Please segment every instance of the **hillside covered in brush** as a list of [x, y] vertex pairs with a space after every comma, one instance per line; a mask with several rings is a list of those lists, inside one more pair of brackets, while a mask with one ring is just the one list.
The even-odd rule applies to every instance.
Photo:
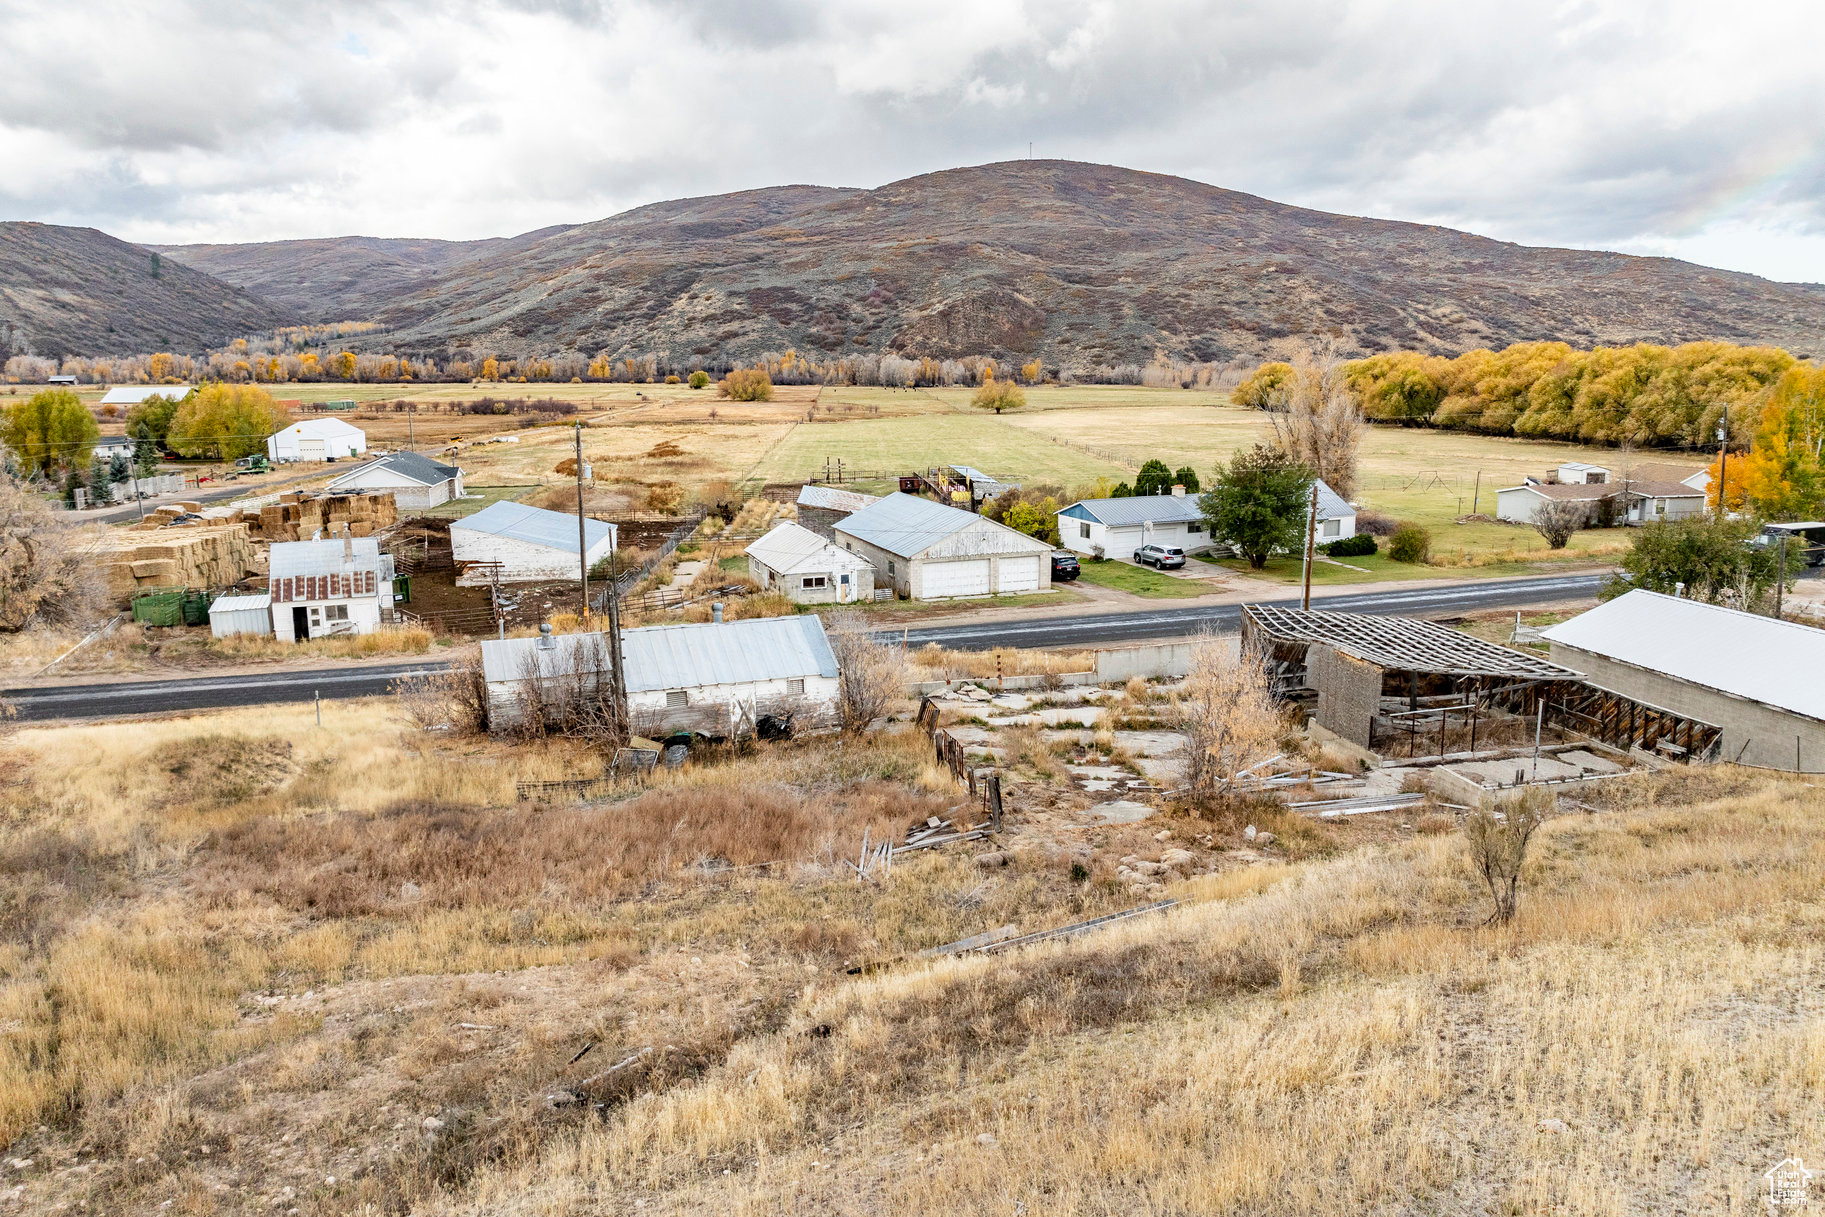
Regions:
[[[170, 253], [256, 291], [279, 292], [314, 320], [373, 319], [384, 327], [370, 342], [425, 354], [458, 346], [528, 355], [569, 349], [623, 355], [656, 353], [675, 363], [732, 365], [789, 347], [817, 358], [889, 350], [912, 356], [1041, 357], [1048, 366], [1081, 369], [1169, 358], [1202, 361], [1265, 358], [1286, 339], [1335, 334], [1348, 354], [1402, 349], [1444, 354], [1529, 340], [1561, 340], [1577, 346], [1717, 339], [1811, 352], [1825, 320], [1825, 296], [1812, 289], [1666, 259], [1514, 245], [1444, 228], [1312, 211], [1170, 176], [1064, 161], [1022, 161], [930, 173], [866, 191], [792, 186], [670, 202], [494, 246], [410, 253], [420, 243], [345, 241], [170, 249]], [[272, 271], [290, 257], [346, 265], [358, 246], [370, 258], [418, 260], [412, 273], [326, 274], [280, 289]]]
[[163, 350], [198, 352], [251, 332], [288, 324], [297, 318], [292, 310], [158, 253], [95, 230], [27, 222], [0, 222], [0, 359], [19, 352], [44, 356], [114, 354]]

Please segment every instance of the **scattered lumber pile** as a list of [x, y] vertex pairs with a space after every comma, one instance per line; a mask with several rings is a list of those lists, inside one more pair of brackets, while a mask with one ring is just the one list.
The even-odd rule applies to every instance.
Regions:
[[226, 588], [259, 571], [264, 562], [245, 524], [213, 524], [149, 531], [136, 528], [112, 530], [97, 540], [90, 551], [112, 601], [124, 607], [140, 589], [186, 587], [204, 589]]
[[289, 493], [281, 496], [279, 502], [260, 508], [257, 512], [243, 511], [229, 518], [248, 524], [259, 536], [268, 541], [310, 540], [320, 531], [324, 537], [341, 536], [345, 527], [350, 536], [365, 537], [392, 526], [400, 519], [395, 497], [391, 492], [323, 494]]

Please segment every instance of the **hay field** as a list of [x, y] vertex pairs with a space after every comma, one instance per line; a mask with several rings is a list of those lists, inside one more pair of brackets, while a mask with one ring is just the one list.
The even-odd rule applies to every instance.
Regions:
[[[1010, 865], [987, 871], [937, 851], [908, 859], [886, 885], [858, 883], [835, 864], [860, 838], [955, 801], [918, 735], [790, 745], [677, 772], [646, 793], [606, 807], [514, 804], [513, 781], [595, 773], [601, 759], [565, 743], [519, 747], [409, 730], [383, 700], [329, 705], [320, 731], [306, 706], [15, 731], [0, 751], [0, 1190], [13, 1212], [552, 1214], [633, 1212], [927, 1214], [1306, 1213], [1753, 1213], [1762, 1170], [1825, 1137], [1824, 802], [1808, 783], [1724, 767], [1637, 777], [1580, 794], [1595, 810], [1553, 818], [1538, 837], [1514, 926], [1495, 931], [1457, 835], [1311, 826], [1304, 850], [1174, 882], [1182, 908], [1092, 936], [996, 958], [921, 959], [920, 949], [995, 925], [1057, 925], [1132, 902], [1107, 868], [1167, 826], [1176, 840], [1239, 843], [1238, 823], [1167, 818], [1086, 834], [1087, 855], [1015, 835]], [[1054, 778], [1022, 756], [1011, 762], [1021, 828]], [[790, 867], [727, 871], [783, 856]]]

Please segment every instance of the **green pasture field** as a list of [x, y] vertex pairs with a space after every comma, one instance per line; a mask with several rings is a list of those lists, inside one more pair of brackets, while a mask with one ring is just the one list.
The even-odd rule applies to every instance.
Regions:
[[1100, 562], [1081, 560], [1079, 579], [1083, 582], [1127, 592], [1144, 598], [1190, 598], [1213, 593], [1223, 589], [1203, 580], [1177, 578], [1125, 562], [1109, 560]]

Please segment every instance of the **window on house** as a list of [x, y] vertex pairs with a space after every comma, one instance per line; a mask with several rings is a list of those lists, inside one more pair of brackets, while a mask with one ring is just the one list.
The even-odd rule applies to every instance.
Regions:
[[1205, 524], [1200, 520], [1188, 522], [1187, 527], [1187, 532], [1193, 534], [1200, 534], [1205, 532]]
[[895, 574], [895, 565], [894, 561], [890, 560], [887, 566], [887, 573], [891, 576]]
[[1080, 539], [1087, 539], [1091, 536], [1090, 524], [1086, 521], [1079, 521], [1079, 533]]
[[666, 708], [684, 708], [688, 706], [688, 696], [685, 690], [671, 690], [666, 693]]
[[324, 610], [324, 618], [331, 622], [345, 622], [349, 620], [348, 606], [345, 604], [327, 605]]
[[1333, 519], [1323, 521], [1322, 530], [1322, 534], [1327, 537], [1338, 537], [1340, 534], [1340, 521]]
[[840, 583], [843, 585], [848, 585], [851, 581], [851, 576], [847, 574], [840, 575]]
[[787, 693], [790, 695], [802, 695], [805, 691], [805, 681], [801, 678], [788, 679], [787, 686]]
[[802, 587], [806, 589], [821, 589], [828, 586], [828, 580], [827, 576], [809, 576], [803, 577], [802, 583]]

